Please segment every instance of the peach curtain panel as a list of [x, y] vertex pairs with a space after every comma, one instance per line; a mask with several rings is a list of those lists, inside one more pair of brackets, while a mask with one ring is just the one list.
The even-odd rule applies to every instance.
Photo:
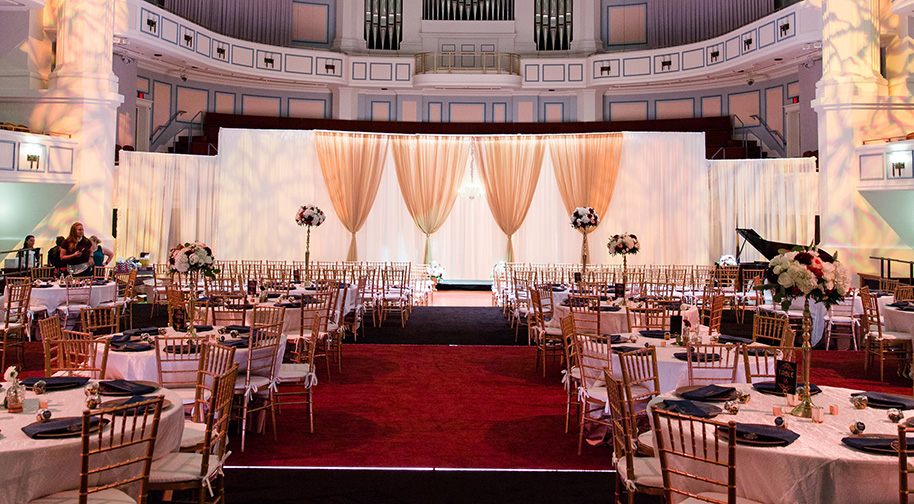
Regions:
[[470, 147], [470, 141], [468, 137], [415, 135], [417, 136], [392, 136], [390, 141], [392, 153], [396, 168], [398, 181], [405, 204], [416, 225], [426, 236], [425, 242], [424, 263], [431, 263], [430, 235], [435, 233], [445, 222], [453, 207], [465, 173]]
[[593, 207], [603, 222], [610, 204], [619, 172], [623, 137], [621, 133], [607, 134], [561, 135], [548, 137], [551, 158], [558, 187], [566, 212], [569, 217], [576, 207]]
[[377, 195], [387, 156], [388, 144], [388, 136], [367, 134], [332, 132], [315, 132], [315, 144], [324, 180], [328, 190], [333, 207], [344, 226], [351, 234], [350, 244], [346, 261], [358, 261], [356, 234], [364, 224], [373, 205]]
[[474, 142], [475, 160], [486, 189], [486, 198], [495, 221], [508, 238], [505, 261], [514, 262], [513, 234], [519, 229], [527, 214], [537, 186], [546, 144], [543, 137], [533, 136], [495, 136], [491, 137], [475, 137]]

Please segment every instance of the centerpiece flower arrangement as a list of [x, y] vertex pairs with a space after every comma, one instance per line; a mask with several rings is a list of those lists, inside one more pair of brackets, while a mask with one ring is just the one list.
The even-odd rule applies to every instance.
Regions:
[[596, 211], [591, 207], [576, 207], [570, 217], [572, 227], [583, 233], [582, 254], [582, 276], [586, 271], [588, 260], [588, 234], [591, 229], [596, 227], [600, 223], [600, 218]]
[[770, 261], [765, 273], [765, 284], [755, 288], [762, 290], [770, 290], [775, 302], [780, 303], [783, 310], [787, 311], [795, 299], [804, 298], [804, 309], [802, 327], [804, 366], [803, 387], [798, 387], [797, 393], [801, 398], [800, 404], [791, 412], [794, 416], [811, 417], [813, 405], [810, 396], [809, 374], [811, 349], [810, 339], [811, 317], [809, 306], [810, 300], [820, 303], [827, 309], [843, 300], [850, 286], [850, 275], [845, 266], [837, 260], [837, 257], [819, 249], [815, 244], [807, 247], [795, 247], [790, 251], [782, 249], [777, 256]]
[[610, 255], [614, 256], [618, 255], [622, 255], [623, 259], [623, 284], [627, 284], [627, 255], [636, 254], [640, 251], [640, 242], [634, 234], [624, 233], [613, 235], [608, 241], [607, 245]]
[[211, 248], [202, 242], [195, 242], [176, 245], [169, 253], [169, 272], [173, 274], [178, 273], [188, 275], [189, 283], [191, 288], [188, 305], [188, 336], [195, 336], [194, 315], [197, 292], [196, 291], [201, 275], [211, 279], [215, 279], [216, 274], [220, 273], [220, 269], [215, 266], [215, 259]]
[[296, 223], [300, 226], [305, 226], [307, 230], [305, 260], [305, 279], [310, 280], [310, 270], [309, 266], [310, 260], [310, 232], [312, 227], [320, 226], [326, 219], [324, 212], [314, 205], [303, 205], [298, 210], [295, 217]]
[[437, 260], [433, 260], [428, 266], [428, 273], [430, 278], [434, 279], [436, 283], [441, 280], [446, 273], [445, 269]]
[[18, 413], [23, 411], [24, 395], [23, 389], [19, 382], [19, 372], [17, 366], [9, 366], [5, 371], [4, 376], [4, 380], [9, 384], [6, 393], [4, 404], [7, 409], [10, 413]]
[[736, 258], [732, 255], [722, 255], [717, 262], [718, 265], [725, 266], [734, 266], [738, 265]]

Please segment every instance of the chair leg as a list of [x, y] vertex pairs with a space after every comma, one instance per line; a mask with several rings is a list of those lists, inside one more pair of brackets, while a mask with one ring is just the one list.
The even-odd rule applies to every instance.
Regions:
[[310, 433], [314, 433], [313, 405], [313, 400], [312, 391], [310, 387], [309, 387], [306, 395], [308, 403], [308, 407], [309, 427]]
[[247, 425], [248, 409], [249, 400], [247, 394], [244, 395], [242, 410], [242, 415], [241, 438], [242, 436], [241, 445], [241, 451], [243, 454], [245, 445]]
[[582, 451], [582, 447], [584, 434], [584, 417], [587, 413], [586, 402], [582, 406], [579, 421], [579, 426], [578, 449], [578, 455], [581, 455]]

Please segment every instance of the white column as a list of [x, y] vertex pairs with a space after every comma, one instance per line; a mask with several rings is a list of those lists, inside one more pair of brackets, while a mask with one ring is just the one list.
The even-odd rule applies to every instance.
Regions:
[[534, 38], [534, 2], [532, 1], [515, 1], [515, 29], [516, 37], [514, 43], [514, 52], [521, 54], [531, 54], [536, 53], [536, 44]]
[[364, 29], [365, 13], [364, 0], [337, 0], [336, 22], [337, 24], [336, 37], [333, 44], [333, 49], [345, 52], [366, 51], [366, 43], [364, 39]]
[[49, 80], [49, 92], [35, 108], [33, 115], [45, 128], [55, 131], [69, 132], [78, 143], [74, 158], [74, 172], [78, 181], [73, 219], [83, 222], [87, 234], [95, 234], [111, 243], [111, 218], [113, 195], [113, 177], [116, 128], [116, 109], [123, 99], [117, 92], [117, 79], [112, 70], [112, 46], [115, 0], [57, 0], [57, 66]]
[[601, 43], [598, 36], [600, 28], [600, 12], [599, 8], [600, 2], [595, 0], [573, 0], [573, 38], [570, 46], [571, 52], [589, 54], [596, 52]]
[[909, 15], [892, 16], [896, 24], [891, 31], [891, 39], [886, 48], [886, 77], [888, 81], [888, 91], [890, 96], [907, 97], [914, 97], [914, 37], [914, 20]]
[[409, 54], [413, 54], [418, 52], [422, 52], [422, 39], [421, 35], [422, 19], [422, 0], [403, 0], [402, 33], [403, 33], [400, 47], [400, 51]]
[[19, 90], [44, 88], [53, 58], [50, 40], [44, 32], [42, 21], [43, 17], [41, 9], [34, 11], [5, 11], [0, 17], [0, 31], [3, 35], [0, 39], [0, 93], [7, 94], [15, 93]]
[[[577, 104], [577, 121], [582, 122], [590, 122], [602, 120], [602, 103], [597, 103], [597, 90], [593, 89], [586, 89], [576, 92]], [[602, 98], [602, 94], [599, 96]]]
[[358, 104], [359, 94], [358, 89], [345, 87], [341, 87], [333, 91], [333, 119], [354, 120], [359, 119], [358, 114]]

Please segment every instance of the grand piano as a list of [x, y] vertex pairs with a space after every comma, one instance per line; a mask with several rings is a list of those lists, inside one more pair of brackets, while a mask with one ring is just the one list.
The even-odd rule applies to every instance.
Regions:
[[[738, 252], [736, 257], [738, 264], [740, 253], [747, 242], [749, 243], [769, 261], [779, 254], [779, 250], [783, 249], [790, 250], [800, 245], [794, 244], [764, 240], [757, 232], [752, 229], [745, 229], [737, 228], [736, 232], [745, 240], [742, 246], [738, 247]], [[761, 262], [756, 263], [764, 266], [762, 267], [767, 267], [767, 263]], [[745, 263], [749, 265], [754, 263]]]

